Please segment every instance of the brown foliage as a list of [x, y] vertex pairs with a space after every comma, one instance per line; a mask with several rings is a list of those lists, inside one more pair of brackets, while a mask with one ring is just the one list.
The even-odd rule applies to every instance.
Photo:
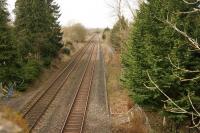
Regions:
[[22, 117], [19, 113], [15, 112], [9, 108], [5, 107], [1, 107], [0, 112], [4, 113], [3, 114], [3, 117], [7, 120], [8, 120], [19, 126], [19, 127], [23, 129], [23, 133], [28, 133], [28, 124], [27, 123]]
[[65, 27], [63, 28], [64, 36], [63, 34], [64, 42], [68, 41], [77, 42], [81, 42], [85, 41], [87, 33], [87, 30], [82, 24], [78, 23], [71, 26]]

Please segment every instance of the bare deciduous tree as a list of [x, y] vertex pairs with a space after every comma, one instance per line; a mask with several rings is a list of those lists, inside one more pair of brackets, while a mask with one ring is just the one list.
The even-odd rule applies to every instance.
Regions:
[[64, 33], [64, 39], [65, 43], [67, 41], [79, 42], [84, 41], [87, 33], [87, 30], [82, 24], [78, 23], [76, 24], [74, 24], [68, 27], [66, 27], [63, 29]]

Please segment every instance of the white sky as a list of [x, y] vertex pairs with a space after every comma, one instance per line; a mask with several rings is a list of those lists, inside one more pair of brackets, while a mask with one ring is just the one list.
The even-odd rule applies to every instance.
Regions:
[[[61, 14], [62, 14], [59, 20], [62, 25], [66, 25], [71, 23], [78, 22], [82, 23], [84, 25], [89, 28], [101, 28], [110, 27], [115, 23], [116, 19], [114, 16], [113, 11], [113, 9], [108, 5], [112, 5], [113, 4], [115, 0], [56, 0], [56, 1], [60, 6]], [[14, 9], [14, 4], [16, 0], [8, 0], [8, 8], [10, 12]], [[132, 1], [131, 3], [133, 7], [133, 8], [137, 8], [137, 0], [130, 0]], [[127, 18], [130, 18], [131, 15], [130, 14], [127, 10], [125, 14], [126, 14]], [[13, 19], [13, 14], [12, 17]]]

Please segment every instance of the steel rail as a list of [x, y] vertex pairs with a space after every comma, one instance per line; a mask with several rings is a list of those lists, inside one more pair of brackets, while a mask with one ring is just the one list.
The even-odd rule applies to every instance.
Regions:
[[[67, 75], [66, 77], [62, 82], [58, 88], [58, 90], [56, 90], [56, 91], [53, 95], [53, 96], [46, 106], [47, 107], [42, 106], [44, 110], [40, 113], [37, 114], [37, 117], [33, 123], [30, 123], [29, 128], [30, 129], [29, 132], [31, 132], [37, 124], [38, 123], [40, 119], [46, 111], [57, 95], [63, 86], [64, 84], [67, 80], [71, 74], [75, 69], [75, 67], [76, 69], [79, 63], [77, 62], [76, 64]], [[30, 116], [32, 116], [36, 114], [31, 114], [30, 112]], [[36, 107], [37, 105], [40, 101], [39, 100], [36, 104]], [[45, 97], [45, 96], [46, 95], [42, 96]], [[42, 101], [41, 101], [42, 103], [44, 102]], [[35, 107], [31, 108], [34, 109], [34, 108]], [[39, 109], [40, 108], [36, 109], [39, 110]], [[26, 116], [25, 117], [26, 119]]]
[[[68, 71], [68, 69], [80, 55], [82, 51], [88, 47], [94, 37], [93, 35], [87, 44], [87, 46], [78, 51], [72, 58], [65, 68], [59, 73], [50, 85], [51, 86], [48, 86], [46, 90], [43, 92], [42, 93], [36, 101], [35, 99], [33, 105], [32, 104], [30, 108], [29, 105], [30, 107], [30, 103], [29, 103], [24, 107], [26, 108], [23, 108], [20, 112], [22, 113], [23, 117], [26, 116], [31, 109], [32, 105], [33, 107], [37, 102], [38, 101], [43, 97], [46, 93], [54, 84], [64, 73], [67, 69]], [[25, 112], [22, 111], [26, 110], [25, 111]]]
[[[77, 89], [77, 91], [73, 99], [72, 103], [70, 107], [70, 110], [67, 115], [64, 121], [64, 123], [62, 127], [60, 132], [63, 133], [67, 132], [66, 129], [66, 125], [67, 127], [68, 120], [70, 116], [70, 114], [74, 113], [72, 112], [73, 108], [74, 107], [76, 102], [77, 102], [78, 96], [84, 81], [86, 78], [88, 70], [89, 71], [91, 70], [89, 69], [88, 69], [92, 58], [92, 56], [91, 54], [90, 61], [88, 63], [87, 68], [86, 68], [81, 80], [81, 81]], [[79, 133], [81, 133], [83, 129], [86, 113], [89, 100], [89, 97], [92, 85], [93, 78], [94, 76], [95, 64], [97, 53], [95, 53], [96, 50], [97, 52], [97, 48], [94, 50], [95, 55], [94, 57], [95, 61], [90, 65], [92, 65], [91, 76], [90, 80], [89, 81], [89, 88], [85, 88], [88, 89], [88, 91], [86, 95], [85, 93], [86, 101], [83, 112], [78, 113], [80, 114], [83, 114], [82, 118], [83, 116], [83, 118], [81, 122]], [[75, 132], [78, 129], [74, 129]], [[79, 101], [81, 101], [80, 99], [82, 98], [79, 98]]]
[[[58, 93], [68, 78], [72, 72], [77, 66], [82, 57], [87, 50], [88, 48], [89, 50], [90, 45], [89, 43], [90, 43], [93, 38], [93, 36], [90, 41], [89, 41], [88, 46], [82, 49], [78, 52], [77, 53], [70, 62], [65, 68], [56, 78], [52, 83], [44, 92], [34, 103], [25, 113], [23, 116], [25, 119], [27, 115], [28, 117], [29, 112], [33, 109], [38, 102], [40, 102], [40, 101], [50, 89], [57, 80], [61, 77], [62, 77], [63, 73], [65, 73], [66, 70], [70, 69], [70, 65], [72, 68], [71, 69], [64, 80], [58, 88], [59, 88], [55, 93], [51, 100], [50, 101], [46, 106], [44, 110], [43, 109], [42, 113], [39, 114], [36, 121], [33, 122], [35, 123], [31, 123], [30, 130], [30, 131], [34, 128], [36, 124], [48, 108], [49, 106], [55, 98]], [[76, 63], [75, 61], [78, 59], [78, 60]], [[72, 66], [71, 65], [74, 65], [74, 67]], [[74, 63], [76, 64], [73, 64]]]

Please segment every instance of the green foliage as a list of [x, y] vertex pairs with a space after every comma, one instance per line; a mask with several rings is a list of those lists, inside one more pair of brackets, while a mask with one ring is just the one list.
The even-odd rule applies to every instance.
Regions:
[[111, 29], [110, 40], [114, 48], [121, 48], [121, 46], [125, 40], [126, 39], [126, 35], [128, 30], [128, 24], [124, 17], [122, 16], [116, 23], [113, 27], [112, 31]]
[[0, 5], [0, 82], [6, 83], [7, 82], [17, 83], [17, 90], [25, 90], [27, 84], [31, 83], [34, 80], [39, 76], [42, 67], [41, 64], [44, 66], [49, 66], [54, 56], [55, 57], [62, 46], [62, 35], [61, 28], [59, 24], [58, 19], [60, 16], [59, 7], [54, 0], [46, 0], [48, 1], [40, 0], [16, 0], [16, 6], [15, 11], [16, 19], [13, 26], [9, 25], [9, 20], [8, 18], [9, 14], [6, 7], [6, 0], [1, 0]]
[[47, 0], [48, 8], [47, 8], [49, 15], [48, 14], [49, 20], [49, 25], [48, 25], [50, 29], [46, 32], [49, 32], [50, 34], [48, 37], [49, 43], [48, 43], [49, 45], [44, 48], [48, 49], [41, 52], [43, 53], [47, 53], [45, 56], [45, 54], [42, 56], [51, 58], [56, 56], [58, 51], [63, 47], [62, 39], [63, 33], [61, 31], [61, 27], [58, 21], [58, 20], [60, 16], [60, 9], [59, 5], [54, 1], [56, 0]]
[[58, 22], [58, 19], [60, 15], [59, 12], [59, 6], [52, 0], [43, 1], [39, 0], [29, 0], [31, 1], [23, 0], [17, 0], [15, 12], [16, 16], [15, 27], [16, 25], [16, 33], [18, 42], [19, 50], [21, 54], [21, 58], [25, 59], [28, 58], [33, 58], [38, 60], [42, 59], [46, 60], [46, 58], [51, 58], [55, 57], [58, 51], [62, 46], [62, 42], [61, 44], [62, 37], [61, 28]]
[[110, 33], [110, 29], [109, 28], [105, 28], [102, 35], [102, 39], [105, 40], [107, 39], [107, 35], [109, 31]]
[[69, 55], [70, 55], [70, 49], [68, 48], [63, 48], [63, 53]]
[[6, 7], [6, 0], [1, 0], [0, 5], [0, 82], [13, 81], [15, 77], [14, 70], [15, 66], [16, 54], [16, 48], [14, 45], [12, 38], [11, 28], [8, 23], [9, 21], [8, 17], [9, 15], [9, 14]]
[[[153, 86], [148, 77], [146, 72], [149, 72], [150, 76], [161, 89], [179, 105], [189, 111], [192, 111], [191, 105], [188, 101], [187, 95], [188, 91], [192, 92], [194, 93], [193, 97], [200, 97], [200, 91], [199, 79], [191, 81], [183, 82], [177, 77], [180, 77], [187, 79], [198, 76], [198, 74], [194, 73], [188, 73], [178, 70], [172, 66], [169, 60], [169, 56], [171, 58], [172, 62], [182, 68], [191, 70], [195, 70], [200, 68], [200, 54], [194, 51], [192, 52], [187, 49], [193, 49], [189, 45], [187, 39], [159, 20], [166, 20], [168, 15], [168, 19], [177, 24], [177, 27], [186, 32], [190, 35], [200, 41], [199, 33], [200, 35], [200, 24], [199, 22], [200, 18], [199, 14], [178, 14], [177, 12], [192, 10], [197, 5], [186, 5], [183, 1], [177, 0], [162, 1], [158, 0], [148, 0], [148, 2], [142, 4], [137, 12], [137, 14], [133, 24], [132, 25], [131, 33], [128, 42], [124, 45], [122, 55], [123, 71], [123, 75], [122, 80], [125, 86], [129, 88], [131, 95], [135, 101], [142, 105], [146, 105], [152, 107], [158, 111], [163, 112], [164, 108], [164, 102], [167, 98], [154, 88], [148, 88], [145, 86]], [[177, 123], [186, 122], [192, 118], [185, 114], [179, 115], [167, 112], [163, 114], [176, 121]], [[194, 104], [197, 109], [200, 109], [199, 102], [193, 100]], [[165, 106], [170, 107], [172, 106], [168, 103], [165, 103]]]
[[47, 69], [51, 64], [52, 58], [47, 56], [48, 57], [43, 57], [43, 67], [44, 65]]
[[24, 64], [19, 64], [19, 68], [15, 71], [17, 71], [16, 73], [17, 77], [15, 81], [17, 82], [17, 88], [15, 88], [19, 91], [25, 91], [27, 88], [28, 84], [32, 83], [32, 81], [36, 80], [40, 74], [42, 67], [38, 62], [39, 61], [33, 60], [27, 60], [29, 61], [22, 63]]
[[32, 82], [34, 80], [39, 76], [41, 69], [41, 65], [35, 60], [30, 60], [24, 65], [23, 66], [20, 71], [20, 73], [21, 75], [19, 76], [23, 77], [24, 81], [28, 83]]

